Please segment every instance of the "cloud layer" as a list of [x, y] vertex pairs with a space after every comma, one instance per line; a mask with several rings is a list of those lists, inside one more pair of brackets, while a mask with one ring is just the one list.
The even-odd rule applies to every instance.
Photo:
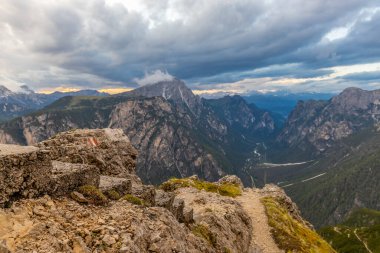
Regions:
[[340, 83], [340, 87], [354, 84], [369, 87], [378, 87], [378, 78], [366, 78], [379, 76], [363, 69], [362, 73], [354, 72], [356, 76], [318, 80], [314, 78], [333, 74], [335, 66], [380, 62], [380, 41], [377, 36], [380, 25], [380, 4], [375, 0], [334, 0], [330, 1], [278, 0], [271, 1], [251, 0], [222, 1], [216, 0], [74, 0], [56, 1], [44, 0], [0, 0], [0, 83], [13, 87], [24, 83], [38, 89], [60, 86], [95, 88], [106, 87], [137, 87], [136, 79], [143, 83], [145, 73], [167, 74], [153, 71], [164, 68], [172, 75], [185, 80], [194, 87], [202, 89], [229, 86], [236, 89], [236, 82], [244, 82], [248, 89], [256, 89], [257, 84], [280, 82], [280, 87], [294, 87], [294, 83], [281, 83], [285, 80], [303, 79], [296, 85], [299, 90], [321, 89], [328, 90], [331, 86], [331, 82]]

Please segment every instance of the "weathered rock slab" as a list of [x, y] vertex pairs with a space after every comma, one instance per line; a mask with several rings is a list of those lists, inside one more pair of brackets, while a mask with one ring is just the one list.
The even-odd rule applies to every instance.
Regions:
[[120, 194], [124, 194], [131, 193], [132, 188], [132, 184], [130, 180], [125, 178], [112, 177], [108, 176], [101, 176], [100, 179], [99, 189], [103, 192], [105, 192], [113, 190], [119, 193]]
[[4, 207], [10, 201], [23, 197], [35, 197], [44, 193], [48, 192], [50, 186], [51, 168], [51, 160], [49, 154], [43, 150], [33, 147], [24, 147], [12, 145], [1, 145], [0, 150], [0, 207]]
[[64, 195], [70, 192], [83, 185], [92, 185], [98, 187], [100, 180], [100, 173], [99, 169], [95, 166], [86, 164], [77, 164], [67, 163], [56, 161], [52, 161], [52, 179], [51, 186], [52, 184], [51, 194], [58, 196]]

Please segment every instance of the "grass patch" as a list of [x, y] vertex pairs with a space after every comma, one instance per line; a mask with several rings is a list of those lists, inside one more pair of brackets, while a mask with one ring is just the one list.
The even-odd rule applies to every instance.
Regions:
[[80, 187], [79, 186], [78, 192], [79, 192], [90, 201], [90, 203], [97, 205], [105, 205], [108, 203], [108, 199], [107, 198], [99, 189], [92, 185], [85, 185]]
[[223, 196], [227, 196], [234, 197], [241, 195], [241, 190], [239, 186], [234, 184], [228, 183], [223, 183], [219, 184], [191, 178], [185, 178], [181, 179], [173, 178], [161, 184], [160, 188], [165, 191], [173, 191], [180, 188], [187, 187], [193, 187], [199, 190], [204, 190], [208, 192], [212, 192], [217, 193]]
[[308, 253], [327, 252], [335, 252], [328, 243], [321, 238], [317, 233], [295, 219], [293, 218], [285, 207], [281, 205], [281, 200], [270, 197], [261, 198], [261, 202], [264, 204], [268, 218], [268, 222], [272, 229], [271, 231], [275, 241], [279, 248], [285, 250], [285, 252], [303, 252]]
[[108, 190], [110, 191], [106, 191], [104, 194], [110, 199], [113, 200], [117, 200], [121, 198], [120, 194], [117, 191], [113, 190]]
[[127, 201], [133, 204], [138, 205], [144, 205], [144, 201], [141, 199], [137, 197], [130, 194], [126, 194], [122, 199]]
[[193, 234], [201, 238], [205, 239], [208, 243], [214, 247], [216, 247], [217, 243], [216, 237], [209, 229], [206, 225], [200, 224], [196, 224], [192, 229]]

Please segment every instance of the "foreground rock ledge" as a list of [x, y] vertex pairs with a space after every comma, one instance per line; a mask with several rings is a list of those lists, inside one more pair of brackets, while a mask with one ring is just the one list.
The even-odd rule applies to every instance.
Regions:
[[[115, 129], [96, 129], [94, 130], [75, 130], [59, 134], [52, 138], [36, 145], [36, 147], [0, 146], [0, 206], [9, 208], [0, 209], [0, 252], [72, 252], [76, 253], [97, 252], [171, 252], [248, 252], [269, 252], [252, 243], [255, 224], [238, 200], [227, 196], [221, 196], [219, 191], [209, 192], [188, 186], [169, 191], [160, 190], [153, 186], [142, 184], [135, 171], [137, 153], [121, 130]], [[96, 206], [79, 191], [83, 188], [93, 191], [104, 199], [103, 206]], [[228, 176], [213, 185], [231, 184], [241, 190], [243, 186], [236, 176]], [[289, 199], [289, 211], [298, 215], [298, 211]], [[275, 188], [267, 188], [276, 194], [285, 194]], [[190, 177], [195, 182], [202, 182], [196, 177]]]

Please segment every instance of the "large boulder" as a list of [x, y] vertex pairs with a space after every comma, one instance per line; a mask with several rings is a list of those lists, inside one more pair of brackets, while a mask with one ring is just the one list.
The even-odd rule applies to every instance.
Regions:
[[51, 168], [51, 160], [48, 152], [39, 149], [35, 147], [27, 147], [12, 145], [6, 145], [0, 144], [0, 207], [6, 206], [9, 202], [22, 197], [35, 197], [47, 192], [50, 186]]
[[51, 192], [52, 195], [61, 196], [66, 194], [74, 190], [80, 186], [87, 185], [92, 185], [98, 188], [100, 181], [100, 174], [99, 170], [96, 166], [85, 164], [77, 164], [67, 163], [56, 161], [52, 161], [52, 170], [51, 183], [52, 187]]
[[128, 138], [121, 129], [106, 129], [87, 129], [73, 130], [66, 132], [60, 133], [53, 137], [47, 140], [37, 144], [37, 146], [46, 150], [49, 150], [51, 159], [63, 162], [85, 164], [94, 165], [100, 169], [100, 174], [117, 177], [126, 177], [128, 174], [135, 173], [137, 151], [131, 144]]

